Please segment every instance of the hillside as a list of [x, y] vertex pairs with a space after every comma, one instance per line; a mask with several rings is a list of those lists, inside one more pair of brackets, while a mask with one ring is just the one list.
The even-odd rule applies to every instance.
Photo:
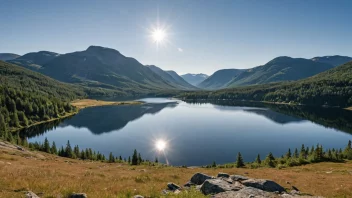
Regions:
[[288, 81], [297, 80], [309, 77], [332, 68], [334, 66], [324, 63], [316, 62], [308, 59], [287, 57], [283, 56], [284, 57], [278, 57], [270, 61], [262, 66], [255, 67], [251, 69], [246, 70], [236, 77], [231, 80], [227, 85], [229, 87], [241, 86], [246, 85], [262, 84], [274, 82], [284, 81]]
[[185, 87], [188, 87], [190, 89], [195, 89], [197, 88], [191, 85], [180, 76], [174, 71], [170, 70], [171, 71], [165, 71], [175, 79], [177, 83]]
[[241, 100], [266, 101], [271, 102], [297, 103], [311, 105], [324, 105], [344, 107], [352, 106], [352, 61], [343, 65], [334, 68], [306, 79], [290, 82], [272, 83], [261, 85], [238, 87], [239, 88], [226, 89], [215, 91], [204, 91], [185, 93], [182, 97], [186, 99], [218, 99]]
[[186, 82], [182, 79], [181, 81], [180, 79], [181, 77], [176, 73], [172, 73], [165, 71], [158, 67], [154, 65], [145, 65], [155, 73], [160, 76], [166, 81], [170, 83], [170, 85], [171, 85], [177, 88], [182, 89], [196, 89], [195, 87]]
[[113, 89], [116, 89], [130, 93], [143, 93], [157, 90], [168, 89], [176, 89], [157, 74], [156, 74], [133, 58], [126, 57], [124, 56], [116, 50], [97, 46], [90, 46], [87, 50], [65, 54], [59, 56], [43, 65], [41, 72], [44, 74], [56, 79], [64, 82], [77, 83], [92, 87], [101, 87]]
[[6, 61], [14, 59], [19, 57], [21, 56], [16, 54], [10, 53], [0, 53], [0, 61]]
[[329, 64], [335, 66], [339, 66], [351, 61], [352, 61], [352, 57], [344, 56], [335, 55], [333, 56], [329, 56], [315, 57], [310, 60], [312, 60], [316, 62], [324, 63]]
[[28, 53], [15, 59], [11, 60], [7, 61], [9, 62], [32, 70], [36, 70], [35, 71], [41, 68], [44, 64], [57, 57], [59, 54], [54, 52], [46, 51], [41, 51], [37, 52], [34, 52]]
[[192, 74], [188, 73], [188, 74], [181, 75], [181, 76], [185, 81], [194, 86], [196, 86], [210, 76], [206, 75], [207, 74]]
[[244, 72], [244, 70], [238, 69], [223, 69], [217, 71], [198, 85], [198, 87], [205, 89], [218, 89], [225, 88], [228, 82], [235, 78], [243, 72]]

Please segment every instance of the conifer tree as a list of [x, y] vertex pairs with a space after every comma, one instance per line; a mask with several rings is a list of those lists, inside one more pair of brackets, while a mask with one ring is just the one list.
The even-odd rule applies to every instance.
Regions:
[[54, 141], [53, 141], [51, 149], [51, 153], [57, 155], [58, 153], [56, 145]]
[[50, 149], [51, 151], [50, 144], [47, 138], [45, 138], [43, 147], [43, 151], [48, 153], [52, 153], [51, 152]]
[[290, 148], [286, 154], [286, 158], [288, 159], [291, 158], [291, 151]]
[[243, 160], [242, 156], [240, 152], [238, 152], [237, 157], [236, 163], [236, 167], [239, 168], [245, 166]]
[[313, 145], [310, 150], [309, 155], [313, 155], [315, 151], [315, 149]]
[[294, 158], [298, 158], [299, 156], [297, 147], [294, 152]]
[[136, 149], [135, 149], [133, 154], [132, 157], [132, 165], [138, 165], [138, 155]]
[[327, 156], [329, 160], [332, 160], [333, 158], [331, 150], [329, 148], [328, 152], [328, 156]]
[[260, 155], [258, 154], [255, 160], [255, 163], [260, 164], [261, 164], [261, 162]]
[[64, 150], [65, 154], [65, 157], [72, 158], [73, 158], [73, 154], [74, 156], [71, 145], [70, 144], [69, 140], [68, 140], [65, 151]]
[[119, 159], [120, 163], [122, 160], [122, 156], [120, 154]]
[[29, 147], [29, 146], [28, 142], [27, 137], [24, 137], [22, 141], [22, 145], [25, 147]]
[[128, 160], [128, 164], [131, 164], [131, 157], [129, 155]]
[[109, 162], [110, 163], [114, 163], [115, 162], [115, 158], [112, 153], [113, 152], [110, 152], [109, 157], [108, 163]]
[[6, 130], [7, 130], [6, 125], [4, 118], [4, 117], [1, 113], [0, 115], [0, 137], [3, 137], [4, 134]]
[[270, 152], [267, 156], [265, 160], [266, 165], [268, 165], [270, 167], [275, 167], [275, 159], [272, 153]]
[[138, 164], [139, 166], [142, 162], [143, 161], [140, 153], [138, 153]]
[[22, 145], [22, 140], [19, 135], [19, 132], [17, 132], [16, 135], [16, 144], [18, 145]]
[[300, 158], [305, 159], [306, 157], [306, 150], [304, 145], [303, 143], [299, 154], [299, 156]]
[[215, 167], [217, 166], [215, 161], [214, 160], [211, 166], [212, 167], [216, 168]]
[[155, 163], [159, 163], [158, 159], [159, 158], [155, 157]]

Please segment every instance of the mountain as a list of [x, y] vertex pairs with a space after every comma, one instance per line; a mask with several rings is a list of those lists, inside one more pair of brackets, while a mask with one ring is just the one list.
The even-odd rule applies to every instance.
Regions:
[[329, 56], [315, 57], [310, 60], [312, 60], [316, 62], [324, 63], [329, 64], [335, 66], [339, 66], [351, 61], [352, 61], [352, 57], [344, 56], [335, 55], [333, 56]]
[[228, 82], [235, 78], [243, 72], [244, 72], [244, 70], [238, 69], [223, 69], [217, 71], [198, 85], [198, 87], [205, 89], [219, 89], [224, 88], [226, 87]]
[[34, 52], [28, 53], [15, 59], [9, 60], [8, 62], [33, 70], [35, 70], [35, 71], [42, 68], [42, 66], [51, 60], [59, 56], [59, 54], [54, 52], [46, 51], [41, 51], [37, 52]]
[[208, 75], [200, 73], [201, 74], [192, 74], [188, 73], [188, 74], [181, 75], [182, 78], [187, 82], [192, 85], [196, 86], [210, 76], [208, 76]]
[[167, 73], [173, 77], [173, 79], [175, 79], [177, 83], [185, 87], [188, 87], [190, 89], [198, 89], [187, 82], [180, 76], [174, 71], [170, 70], [171, 71], [166, 71]]
[[160, 76], [165, 80], [169, 82], [169, 83], [175, 87], [182, 89], [195, 89], [197, 88], [188, 83], [184, 80], [180, 80], [181, 77], [175, 72], [174, 73], [165, 71], [158, 67], [154, 65], [147, 65], [147, 67], [153, 71], [155, 73]]
[[179, 97], [186, 99], [206, 99], [229, 100], [242, 100], [261, 101], [285, 103], [303, 104], [308, 105], [319, 106], [323, 105], [328, 106], [347, 107], [352, 106], [352, 62], [342, 65], [308, 78], [295, 81], [264, 84], [231, 88], [215, 91], [202, 91], [185, 93]]
[[316, 62], [309, 59], [298, 58], [294, 58], [283, 56], [274, 59], [262, 66], [255, 67], [251, 69], [246, 70], [231, 80], [227, 85], [229, 87], [241, 86], [245, 85], [264, 84], [273, 82], [297, 80], [309, 77], [327, 70], [333, 68], [333, 66], [325, 63]]
[[5, 61], [11, 60], [17, 58], [21, 56], [16, 54], [10, 53], [0, 53], [0, 60]]
[[[36, 65], [38, 65], [39, 70], [38, 71], [50, 77], [64, 82], [75, 83], [91, 87], [97, 87], [122, 91], [130, 93], [144, 93], [157, 90], [168, 89], [176, 89], [161, 77], [153, 72], [147, 67], [143, 65], [133, 58], [126, 57], [116, 50], [97, 46], [90, 46], [87, 50], [60, 55], [48, 55], [49, 59], [41, 59], [46, 53], [40, 53], [41, 56], [29, 56], [31, 53], [13, 61], [32, 58], [31, 62]], [[36, 58], [40, 57], [40, 61]]]

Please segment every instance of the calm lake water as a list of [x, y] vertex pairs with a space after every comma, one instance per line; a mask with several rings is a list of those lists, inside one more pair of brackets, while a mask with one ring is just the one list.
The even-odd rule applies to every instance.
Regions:
[[[172, 165], [207, 165], [215, 161], [220, 164], [236, 161], [237, 152], [241, 152], [245, 161], [253, 161], [258, 153], [264, 158], [270, 151], [276, 156], [282, 156], [288, 149], [300, 148], [302, 144], [310, 147], [318, 143], [323, 144], [324, 148], [344, 148], [350, 138], [352, 141], [352, 112], [338, 109], [313, 108], [278, 105], [272, 105], [237, 103], [222, 101], [216, 104], [206, 103], [187, 103], [182, 101], [159, 98], [141, 99], [147, 104], [132, 106], [113, 106], [95, 107], [83, 109], [79, 114], [65, 120], [42, 125], [24, 130], [20, 134], [28, 136], [30, 142], [43, 142], [46, 136], [50, 142], [55, 141], [58, 146], [65, 145], [69, 139], [72, 146], [77, 144], [81, 148], [90, 148], [108, 155], [111, 150], [115, 156], [130, 157], [135, 148], [144, 158], [152, 160], [157, 156], [161, 162], [167, 162]], [[167, 142], [166, 147], [163, 152], [157, 150], [155, 144], [156, 140], [163, 140]]]

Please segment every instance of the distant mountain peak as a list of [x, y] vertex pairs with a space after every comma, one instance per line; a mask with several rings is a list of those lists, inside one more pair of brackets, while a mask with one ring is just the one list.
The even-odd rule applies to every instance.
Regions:
[[338, 66], [342, 65], [348, 62], [352, 61], [352, 57], [337, 55], [330, 55], [328, 56], [320, 56], [312, 58], [311, 60], [315, 62], [319, 62], [329, 64], [335, 66], [335, 67]]
[[98, 46], [91, 45], [93, 46], [89, 46], [86, 50], [87, 52], [100, 53], [112, 53], [120, 55], [123, 55], [120, 52], [115, 49], [106, 47]]

